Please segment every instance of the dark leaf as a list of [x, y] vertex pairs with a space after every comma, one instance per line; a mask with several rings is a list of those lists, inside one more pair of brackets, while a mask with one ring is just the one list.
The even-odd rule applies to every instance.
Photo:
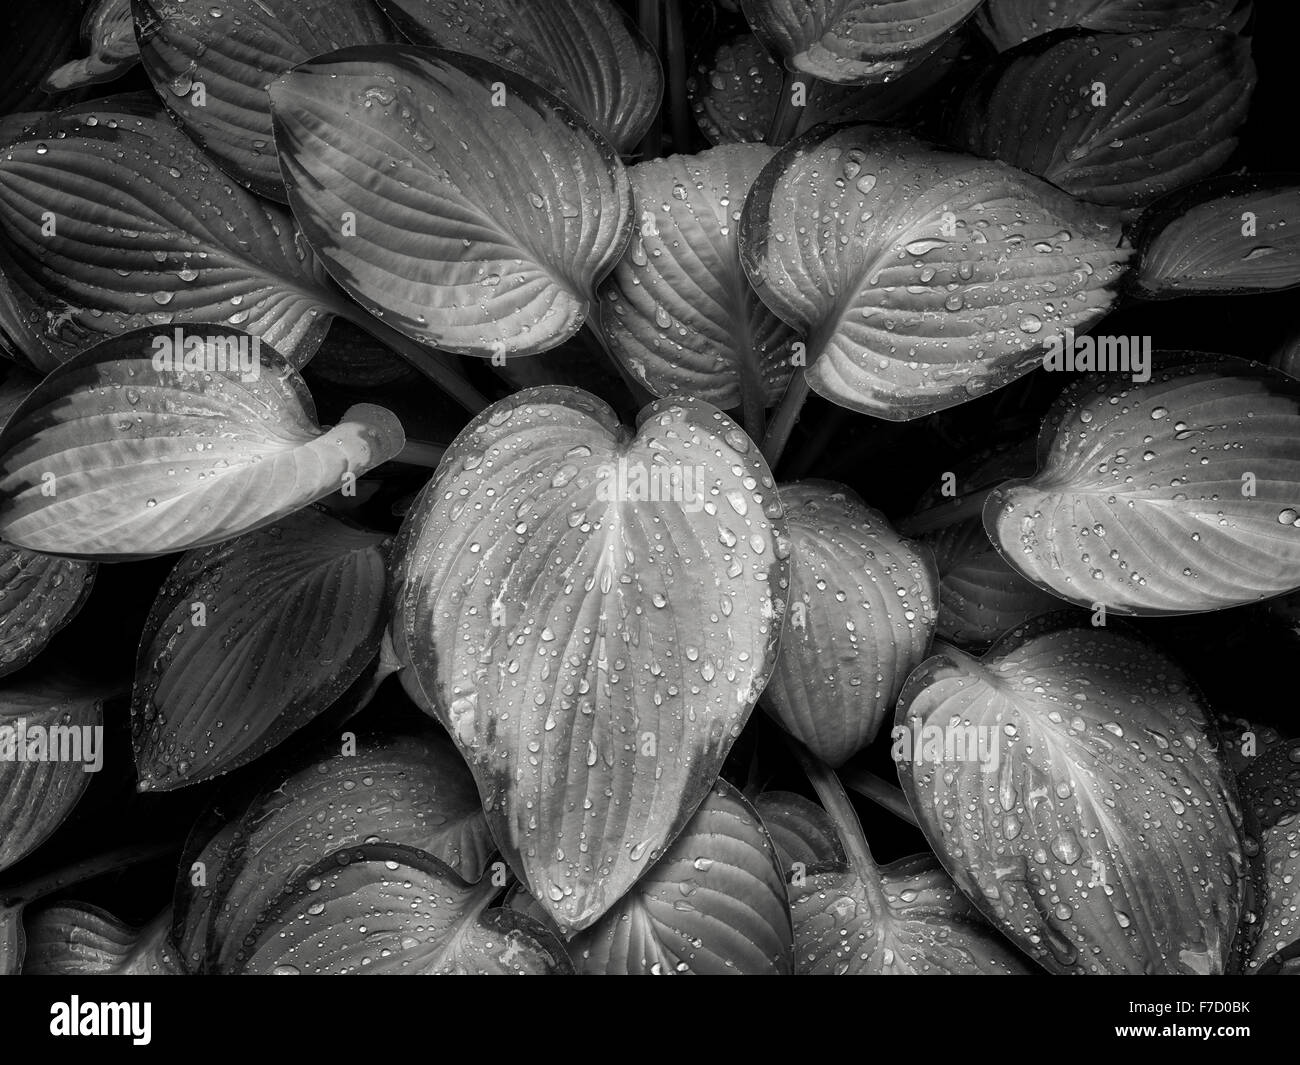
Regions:
[[82, 37], [89, 50], [87, 57], [67, 62], [50, 72], [41, 87], [51, 93], [70, 91], [113, 80], [123, 75], [139, 62], [140, 55], [135, 39], [130, 0], [93, 0], [82, 23]]
[[171, 914], [166, 911], [144, 928], [135, 929], [95, 906], [73, 903], [52, 905], [27, 918], [27, 949], [22, 971], [24, 975], [62, 976], [83, 975], [148, 976], [183, 975], [184, 969], [175, 950], [167, 940]]
[[1179, 28], [1221, 29], [1238, 31], [1243, 28], [1250, 12], [1250, 0], [1053, 0], [1049, 5], [1037, 0], [987, 0], [976, 18], [981, 28], [1000, 51], [1059, 29], [1074, 28], [1116, 33], [1132, 33]]
[[781, 865], [787, 876], [797, 871], [797, 866], [802, 866], [803, 873], [818, 866], [832, 865], [845, 866], [847, 859], [833, 823], [823, 808], [805, 797], [794, 793], [776, 791], [763, 793], [757, 800], [755, 806], [776, 848]]

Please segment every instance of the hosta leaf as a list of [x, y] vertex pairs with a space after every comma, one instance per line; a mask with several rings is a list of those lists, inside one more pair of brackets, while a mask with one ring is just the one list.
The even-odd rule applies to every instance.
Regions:
[[27, 918], [27, 950], [22, 971], [24, 975], [106, 975], [131, 976], [184, 975], [184, 969], [175, 950], [167, 940], [171, 912], [165, 912], [143, 929], [134, 929], [98, 907], [77, 903], [52, 905]]
[[657, 55], [627, 17], [612, 0], [422, 0], [379, 0], [380, 5], [412, 42], [472, 55], [509, 67], [569, 103], [621, 152], [630, 152], [647, 132], [658, 110], [663, 89], [663, 77]]
[[318, 864], [297, 880], [251, 934], [246, 961], [235, 971], [252, 975], [391, 974], [545, 975], [572, 972], [572, 965], [559, 941], [538, 923], [513, 910], [487, 908], [499, 890], [489, 880], [467, 886], [437, 859], [407, 846], [375, 844], [339, 851]]
[[1218, 169], [1236, 149], [1236, 131], [1246, 117], [1255, 80], [1249, 42], [1228, 33], [1197, 30], [1167, 30], [1154, 33], [1055, 37], [1031, 43], [1006, 56], [967, 93], [954, 120], [953, 143], [976, 154], [997, 158], [1043, 178], [1082, 199], [1131, 209]]
[[82, 36], [89, 50], [88, 56], [65, 63], [48, 74], [43, 84], [44, 89], [52, 93], [72, 90], [114, 80], [127, 72], [139, 62], [140, 56], [135, 38], [130, 0], [93, 0], [82, 23]]
[[0, 898], [0, 976], [18, 975], [21, 970], [26, 948], [26, 939], [23, 924], [23, 903], [10, 904]]
[[879, 883], [873, 890], [853, 871], [824, 871], [808, 876], [801, 887], [791, 887], [791, 903], [798, 975], [1021, 975], [1028, 971], [1025, 963], [978, 915], [931, 854], [908, 857], [881, 869]]
[[185, 555], [164, 583], [152, 607], [141, 639], [131, 713], [140, 790], [167, 790], [216, 776], [257, 758], [329, 707], [363, 671], [378, 649], [384, 625], [386, 538], [336, 519], [320, 509], [308, 508], [255, 532]]
[[313, 256], [303, 247], [293, 220], [283, 209], [264, 203], [222, 177], [203, 153], [161, 113], [143, 113], [138, 101], [128, 96], [35, 119], [0, 154], [0, 264], [14, 309], [0, 318], [34, 368], [44, 373], [108, 336], [151, 325], [221, 322], [259, 336], [299, 367], [313, 355], [341, 301]]
[[283, 72], [316, 56], [350, 45], [381, 44], [395, 39], [395, 33], [370, 0], [223, 0], [218, 4], [187, 5], [176, 0], [133, 0], [139, 45], [146, 72], [168, 109], [223, 170], [255, 192], [284, 202], [285, 189], [273, 138], [267, 87]]
[[776, 848], [781, 865], [787, 877], [795, 872], [797, 864], [805, 872], [818, 866], [832, 865], [845, 866], [847, 859], [833, 823], [822, 807], [798, 794], [780, 791], [763, 793], [757, 800], [755, 806]]
[[77, 615], [89, 596], [97, 568], [94, 563], [45, 555], [0, 542], [0, 676], [5, 676], [21, 668], [38, 655], [55, 635]]
[[1046, 420], [1040, 441], [1038, 474], [1028, 480], [1008, 482], [989, 496], [984, 508], [985, 529], [1008, 563], [1031, 581], [1065, 599], [1091, 609], [1100, 603], [1113, 612], [1146, 615], [1190, 613], [1239, 605], [1300, 588], [1300, 383], [1261, 364], [1223, 357], [1195, 356], [1153, 374], [1149, 383], [1135, 385], [1124, 376], [1093, 377], [1065, 390]]
[[627, 895], [595, 925], [572, 940], [568, 948], [580, 973], [603, 975], [676, 974], [745, 975], [789, 974], [792, 966], [792, 935], [782, 873], [773, 844], [756, 813], [736, 790], [719, 781], [674, 843]]
[[981, 456], [967, 469], [953, 473], [953, 495], [944, 496], [941, 486], [918, 505], [921, 511], [902, 523], [902, 532], [916, 534], [934, 554], [939, 574], [939, 612], [935, 635], [959, 646], [987, 645], [1002, 634], [1037, 615], [1060, 608], [1061, 600], [1026, 580], [1002, 558], [987, 537], [980, 513], [989, 492], [1008, 478], [1030, 475], [1036, 468], [1032, 438], [1023, 445]]
[[830, 766], [837, 768], [874, 739], [911, 669], [925, 659], [938, 613], [938, 576], [928, 551], [899, 537], [880, 513], [867, 507], [850, 489], [828, 482], [804, 482], [780, 487], [790, 526], [793, 555], [788, 617], [775, 671], [764, 695], [764, 707], [787, 730]]
[[601, 287], [603, 329], [615, 356], [656, 396], [690, 395], [725, 409], [739, 408], [747, 395], [758, 409], [778, 402], [790, 377], [794, 334], [757, 298], [740, 264], [736, 233], [746, 195], [774, 151], [760, 144], [718, 147], [694, 156], [678, 156], [639, 164], [630, 171], [641, 224], [620, 264]]
[[982, 0], [741, 0], [741, 7], [758, 37], [794, 71], [835, 83], [884, 82], [925, 60], [966, 17], [978, 8]]
[[393, 646], [431, 705], [470, 762], [498, 845], [521, 879], [567, 931], [590, 927], [650, 868], [702, 801], [771, 672], [787, 591], [789, 551], [780, 501], [759, 449], [721, 412], [698, 401], [659, 402], [643, 411], [636, 435], [620, 426], [607, 406], [580, 390], [550, 387], [523, 391], [489, 408], [458, 437], [408, 517], [394, 554]]
[[1157, 203], [1142, 225], [1141, 255], [1133, 277], [1136, 290], [1145, 297], [1269, 292], [1300, 286], [1300, 179], [1232, 179], [1208, 182]]
[[[346, 290], [395, 328], [423, 342], [457, 353], [485, 356], [535, 353], [557, 345], [578, 331], [593, 305], [595, 284], [614, 266], [623, 250], [632, 224], [630, 180], [612, 147], [567, 105], [518, 75], [473, 57], [400, 46], [345, 49], [299, 67], [275, 81], [270, 90], [277, 142], [289, 187], [289, 200], [308, 238]], [[493, 106], [499, 84], [504, 106]]]
[[[691, 103], [700, 129], [711, 143], [762, 142], [767, 137], [784, 89], [781, 67], [753, 34], [747, 33], [721, 44], [712, 59], [689, 84]], [[913, 104], [945, 77], [960, 48], [960, 38], [955, 36], [927, 62], [885, 83], [842, 86], [810, 78], [805, 84], [806, 104], [799, 112], [795, 136], [823, 123], [888, 121]]]
[[1250, 4], [1241, 0], [1055, 0], [1050, 5], [1038, 0], [987, 0], [976, 18], [982, 29], [999, 50], [1005, 50], [1058, 29], [1077, 28], [1116, 33], [1132, 33], [1178, 28], [1241, 30], [1249, 16]]
[[[175, 344], [177, 329], [146, 329], [108, 340], [56, 370], [24, 402], [0, 435], [0, 532], [8, 542], [33, 550], [84, 557], [141, 558], [212, 544], [275, 521], [338, 490], [399, 452], [405, 439], [392, 413], [365, 403], [350, 409], [342, 423], [325, 432], [315, 424], [313, 402], [295, 371], [274, 351], [241, 332], [201, 325]], [[154, 360], [181, 348], [198, 369], [157, 369]]]
[[463, 762], [445, 736], [433, 734], [379, 738], [361, 742], [356, 753], [341, 753], [301, 769], [255, 801], [241, 818], [221, 870], [209, 870], [210, 881], [216, 885], [206, 961], [211, 970], [229, 969], [241, 963], [245, 940], [262, 916], [293, 880], [336, 849], [374, 841], [406, 845], [435, 856], [467, 883], [481, 879], [493, 848], [474, 783]]
[[50, 0], [38, 3], [18, 3], [7, 5], [0, 19], [0, 71], [4, 72], [0, 84], [0, 115], [49, 105], [50, 97], [41, 84], [48, 72], [73, 56], [77, 48], [83, 0]]
[[1104, 628], [1052, 628], [1046, 621], [1017, 629], [979, 660], [949, 648], [914, 671], [899, 701], [896, 727], [912, 739], [899, 762], [900, 781], [921, 826], [954, 880], [986, 915], [1025, 952], [1055, 973], [1144, 974], [1215, 974], [1223, 972], [1242, 908], [1245, 864], [1234, 790], [1202, 701], [1181, 669], [1142, 641]]
[[105, 753], [102, 741], [103, 702], [110, 692], [107, 686], [74, 680], [63, 670], [48, 670], [0, 682], [0, 797], [0, 871], [11, 866], [40, 846], [62, 823], [83, 795], [93, 772], [102, 767]]
[[1077, 203], [1038, 180], [1000, 164], [944, 151], [895, 131], [861, 126], [813, 132], [785, 147], [759, 177], [747, 203], [740, 236], [742, 262], [763, 301], [808, 339], [806, 376], [812, 389], [839, 405], [890, 420], [907, 420], [955, 405], [1025, 374], [1042, 360], [1044, 337], [1067, 326], [1082, 330], [1104, 314], [1114, 300], [1111, 288], [1128, 256], [1111, 213]]
[[1245, 967], [1247, 972], [1300, 973], [1300, 803], [1300, 739], [1264, 738], [1265, 729], [1252, 729], [1259, 737], [1259, 750], [1239, 775], [1244, 800], [1258, 817], [1266, 894], [1258, 939]]

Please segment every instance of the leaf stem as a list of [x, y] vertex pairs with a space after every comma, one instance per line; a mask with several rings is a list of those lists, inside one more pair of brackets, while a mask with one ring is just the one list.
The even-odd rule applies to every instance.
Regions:
[[836, 826], [837, 834], [849, 860], [850, 871], [861, 881], [868, 902], [880, 917], [889, 912], [880, 871], [871, 853], [858, 816], [838, 776], [826, 765], [810, 753], [804, 745], [791, 737], [785, 737], [787, 744], [814, 788], [822, 805]]
[[783, 71], [783, 83], [777, 109], [770, 124], [766, 140], [767, 145], [779, 148], [783, 146], [793, 138], [798, 128], [803, 108], [794, 104], [794, 95], [796, 86], [803, 82], [806, 86], [806, 76], [787, 69]]
[[683, 154], [689, 153], [691, 143], [691, 125], [686, 88], [688, 75], [687, 68], [683, 14], [681, 0], [666, 0], [665, 37], [667, 58], [671, 125], [674, 151]]
[[788, 443], [794, 427], [798, 420], [810, 391], [804, 370], [797, 367], [773, 419], [768, 428], [762, 443], [763, 454], [774, 473]]
[[392, 461], [436, 470], [446, 450], [445, 446], [427, 441], [408, 438], [405, 445], [399, 454]]
[[876, 774], [864, 769], [841, 770], [841, 779], [848, 788], [870, 800], [912, 826], [919, 828], [919, 822], [901, 790]]
[[9, 907], [29, 904], [64, 888], [178, 852], [179, 848], [172, 844], [136, 844], [103, 853], [42, 876], [12, 888], [0, 888], [0, 904]]

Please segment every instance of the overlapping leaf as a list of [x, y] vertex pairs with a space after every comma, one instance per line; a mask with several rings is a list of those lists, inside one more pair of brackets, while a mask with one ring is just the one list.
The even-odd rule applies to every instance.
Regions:
[[513, 910], [488, 908], [498, 891], [489, 880], [467, 886], [436, 858], [408, 846], [373, 844], [335, 852], [297, 880], [251, 934], [245, 962], [235, 971], [252, 975], [439, 974], [478, 975], [528, 974], [543, 975], [573, 972], [561, 942], [537, 922]]
[[966, 94], [954, 120], [953, 142], [975, 154], [997, 158], [1036, 175], [1085, 200], [1133, 209], [1218, 169], [1234, 152], [1238, 128], [1246, 117], [1256, 77], [1248, 41], [1229, 33], [1199, 30], [1167, 30], [1151, 33], [1053, 37], [1031, 43], [1007, 55]]
[[177, 0], [133, 0], [140, 51], [149, 78], [171, 113], [226, 172], [255, 192], [284, 202], [285, 188], [273, 137], [267, 87], [283, 72], [316, 56], [350, 45], [384, 44], [396, 38], [392, 28], [369, 0], [225, 0], [211, 4], [186, 4]]
[[705, 796], [772, 669], [787, 591], [789, 549], [780, 501], [757, 447], [722, 413], [698, 401], [660, 402], [643, 411], [635, 436], [620, 426], [607, 406], [580, 391], [553, 387], [523, 391], [491, 407], [460, 435], [409, 515], [395, 552], [393, 644], [425, 696], [472, 766], [497, 843], [522, 879], [563, 928], [580, 930], [598, 921], [663, 852]]
[[282, 75], [270, 88], [276, 140], [289, 186], [289, 200], [308, 238], [345, 289], [389, 324], [419, 341], [454, 352], [481, 356], [530, 354], [556, 346], [579, 330], [593, 305], [595, 287], [623, 253], [632, 221], [630, 182], [613, 148], [568, 106], [515, 73], [469, 56], [402, 46], [380, 46], [335, 52]]
[[95, 563], [44, 555], [0, 542], [0, 676], [4, 676], [21, 668], [38, 655], [55, 635], [77, 615], [90, 594], [96, 570]]
[[987, 0], [976, 17], [982, 29], [999, 50], [1006, 50], [1058, 29], [1076, 28], [1115, 33], [1135, 33], [1176, 28], [1220, 29], [1238, 31], [1244, 27], [1250, 12], [1250, 0], [1056, 0], [1046, 5], [1040, 0]]
[[286, 211], [261, 201], [225, 179], [198, 147], [156, 109], [131, 96], [32, 118], [0, 151], [0, 266], [8, 292], [0, 304], [0, 324], [35, 369], [44, 373], [109, 336], [153, 324], [221, 323], [259, 336], [299, 367], [312, 356], [341, 302]]
[[719, 781], [674, 843], [627, 895], [596, 924], [572, 940], [568, 948], [580, 972], [597, 975], [708, 974], [774, 975], [790, 973], [793, 962], [792, 936], [782, 873], [773, 844], [754, 810], [735, 789]]
[[378, 649], [385, 620], [385, 536], [353, 526], [311, 507], [255, 532], [183, 556], [160, 590], [142, 634], [132, 706], [132, 727], [140, 789], [166, 790], [212, 777], [255, 759], [321, 713], [357, 678]]
[[63, 667], [0, 682], [0, 796], [0, 871], [13, 865], [33, 851], [56, 830], [79, 801], [91, 778], [91, 773], [103, 765], [102, 708], [109, 691], [106, 686], [72, 679]]
[[949, 407], [1022, 376], [1041, 361], [1045, 339], [1064, 327], [1082, 330], [1102, 316], [1114, 301], [1113, 287], [1129, 254], [1112, 213], [1076, 202], [1042, 182], [1001, 164], [943, 151], [898, 132], [861, 126], [811, 133], [787, 146], [766, 168], [749, 196], [740, 236], [742, 262], [762, 300], [808, 339], [806, 376], [812, 389], [839, 405], [890, 420], [907, 420]]
[[135, 37], [130, 0], [94, 0], [82, 21], [82, 38], [90, 53], [86, 57], [69, 61], [51, 71], [44, 80], [43, 88], [51, 93], [68, 91], [114, 80], [127, 72], [139, 62], [140, 56]]
[[1300, 180], [1276, 178], [1236, 178], [1223, 181], [1211, 181], [1158, 202], [1142, 224], [1141, 252], [1134, 278], [1135, 289], [1145, 297], [1271, 292], [1300, 286]]
[[741, 0], [742, 9], [758, 37], [791, 70], [839, 84], [888, 81], [923, 61], [977, 8], [983, 0]]
[[764, 706], [778, 722], [832, 768], [840, 766], [874, 739], [911, 669], [925, 657], [934, 631], [939, 602], [938, 576], [928, 551], [897, 536], [883, 515], [867, 507], [850, 489], [828, 482], [805, 482], [781, 486], [793, 548], [789, 611], [775, 671], [765, 692]]
[[66, 976], [71, 975], [157, 976], [185, 974], [178, 956], [167, 940], [171, 912], [166, 911], [144, 928], [136, 929], [96, 906], [72, 903], [52, 905], [27, 918], [27, 948], [22, 970], [24, 975]]
[[106, 341], [56, 370], [23, 403], [0, 435], [0, 530], [6, 541], [32, 550], [83, 557], [139, 558], [208, 545], [266, 525], [353, 483], [358, 476], [399, 453], [405, 438], [392, 413], [365, 403], [350, 409], [342, 423], [325, 432], [315, 424], [313, 403], [299, 377], [280, 355], [241, 332], [211, 325], [193, 330], [145, 329]]
[[725, 409], [775, 405], [790, 377], [794, 334], [757, 298], [740, 264], [736, 236], [742, 208], [755, 178], [774, 153], [761, 144], [717, 147], [695, 156], [676, 156], [635, 165], [630, 171], [641, 224], [622, 260], [600, 289], [604, 332], [615, 355], [655, 396], [690, 395]]
[[1243, 906], [1245, 859], [1234, 789], [1201, 700], [1184, 671], [1143, 642], [1104, 628], [1055, 628], [1043, 622], [1014, 631], [980, 660], [951, 649], [932, 657], [911, 676], [900, 699], [896, 727], [911, 737], [910, 756], [899, 760], [900, 781], [930, 843], [962, 890], [1013, 942], [1055, 974], [1219, 974], [1225, 969]]
[[[721, 44], [713, 58], [689, 84], [692, 107], [702, 133], [714, 144], [765, 141], [778, 108], [783, 87], [781, 67], [753, 34], [747, 33]], [[796, 136], [822, 123], [886, 121], [897, 117], [943, 79], [960, 50], [960, 38], [955, 36], [931, 58], [914, 69], [887, 82], [855, 86], [840, 86], [810, 78], [804, 85], [806, 100], [794, 132]]]
[[822, 807], [799, 794], [775, 791], [763, 793], [755, 802], [755, 806], [776, 848], [781, 865], [787, 876], [793, 875], [801, 865], [804, 873], [817, 866], [830, 865], [845, 866], [847, 859], [833, 823]]
[[985, 529], [1008, 563], [1028, 579], [1068, 601], [1091, 608], [1102, 603], [1111, 612], [1147, 615], [1190, 613], [1244, 604], [1300, 588], [1300, 383], [1260, 364], [1225, 357], [1195, 356], [1159, 369], [1146, 384], [1135, 385], [1122, 375], [1095, 376], [1065, 390], [1045, 422], [1039, 444], [1039, 472], [1029, 480], [1007, 482], [989, 497], [984, 508]]
[[620, 8], [608, 0], [412, 0], [379, 0], [380, 5], [414, 43], [477, 56], [513, 69], [568, 102], [622, 153], [630, 152], [644, 136], [658, 111], [663, 90], [663, 74], [654, 51]]

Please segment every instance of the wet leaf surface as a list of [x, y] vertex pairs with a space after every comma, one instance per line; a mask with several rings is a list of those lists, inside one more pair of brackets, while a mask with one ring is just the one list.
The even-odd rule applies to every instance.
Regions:
[[998, 50], [1006, 50], [1059, 29], [1076, 28], [1113, 33], [1135, 33], [1178, 28], [1218, 29], [1241, 31], [1249, 14], [1250, 4], [1241, 0], [1055, 0], [1046, 6], [1041, 0], [986, 0], [975, 19]]
[[62, 976], [85, 975], [146, 976], [184, 975], [184, 970], [178, 956], [167, 940], [171, 914], [166, 911], [144, 928], [136, 929], [97, 907], [74, 903], [50, 906], [26, 917], [27, 949], [22, 971], [24, 975]]
[[64, 92], [114, 80], [131, 70], [141, 60], [136, 42], [130, 0], [96, 0], [88, 8], [82, 23], [82, 37], [89, 54], [85, 57], [67, 62], [51, 71], [44, 80], [42, 88], [51, 93]]

